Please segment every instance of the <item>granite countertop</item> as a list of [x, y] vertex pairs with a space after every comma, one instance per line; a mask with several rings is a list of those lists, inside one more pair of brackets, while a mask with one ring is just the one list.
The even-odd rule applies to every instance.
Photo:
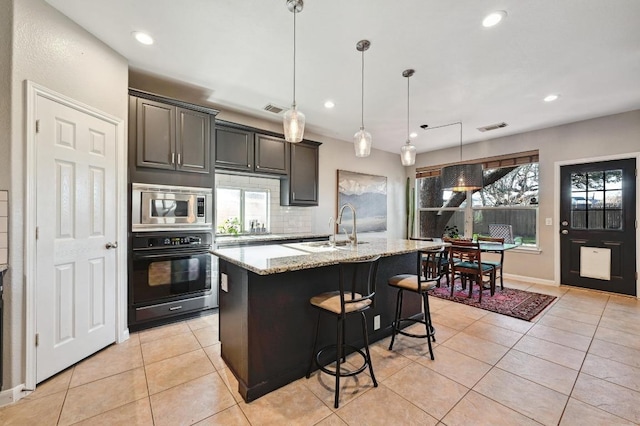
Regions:
[[282, 240], [297, 240], [317, 238], [327, 238], [328, 241], [329, 234], [294, 233], [290, 233], [286, 234], [245, 234], [237, 236], [224, 236], [215, 238], [215, 244], [219, 247], [255, 242], [281, 241]]
[[231, 247], [214, 249], [211, 253], [223, 259], [259, 275], [266, 275], [311, 268], [333, 265], [343, 261], [363, 259], [377, 255], [388, 256], [413, 252], [423, 248], [438, 248], [443, 246], [443, 242], [434, 242], [394, 239], [380, 239], [361, 241], [354, 249], [350, 246], [331, 247], [321, 246], [316, 243], [295, 243], [271, 245]]

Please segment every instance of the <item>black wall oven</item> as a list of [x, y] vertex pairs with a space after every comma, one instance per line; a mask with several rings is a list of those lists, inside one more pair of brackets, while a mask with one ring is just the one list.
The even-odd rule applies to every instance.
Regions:
[[147, 322], [217, 307], [217, 288], [212, 288], [212, 256], [209, 252], [212, 244], [212, 234], [207, 232], [183, 231], [177, 232], [134, 233], [132, 237], [132, 246], [129, 282], [130, 300], [129, 325], [133, 326]]

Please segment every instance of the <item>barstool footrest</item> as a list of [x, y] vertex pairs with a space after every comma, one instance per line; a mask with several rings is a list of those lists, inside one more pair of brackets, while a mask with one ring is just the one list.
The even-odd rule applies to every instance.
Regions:
[[[343, 355], [345, 352], [344, 348], [349, 348], [353, 350], [352, 354], [353, 353], [359, 353], [363, 360], [363, 365], [356, 369], [352, 371], [348, 370], [343, 373], [342, 368], [340, 371], [340, 376], [343, 377], [353, 376], [358, 374], [364, 371], [369, 365], [366, 354], [360, 349], [348, 344], [342, 345], [343, 349]], [[327, 366], [320, 363], [320, 357], [323, 352], [327, 350], [336, 348], [338, 345], [328, 345], [319, 350], [316, 354], [315, 359], [316, 364], [321, 371], [330, 375], [335, 376], [336, 372], [325, 367]], [[332, 362], [335, 362], [335, 359], [332, 359]], [[344, 365], [344, 362], [339, 365]]]
[[[433, 325], [429, 325], [430, 333], [428, 334], [418, 334], [410, 333], [399, 328], [398, 326], [397, 334], [401, 334], [405, 336], [417, 338], [421, 338], [434, 337], [435, 335], [435, 329]], [[412, 318], [403, 318], [399, 319], [400, 324], [404, 321], [406, 322], [419, 323], [425, 325], [427, 325], [425, 320], [423, 320]]]

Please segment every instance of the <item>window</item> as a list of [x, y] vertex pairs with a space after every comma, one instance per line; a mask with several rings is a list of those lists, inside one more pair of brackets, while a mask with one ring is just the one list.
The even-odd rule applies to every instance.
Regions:
[[474, 234], [490, 236], [489, 225], [494, 224], [510, 225], [516, 242], [526, 246], [537, 247], [538, 184], [538, 162], [519, 165], [514, 165], [484, 170], [484, 188], [471, 194], [471, 204], [466, 201], [470, 193], [443, 191], [438, 175], [416, 179], [419, 237], [438, 237], [446, 233], [470, 236]]
[[268, 190], [231, 188], [219, 187], [216, 190], [216, 218], [217, 230], [216, 234], [220, 235], [228, 234], [235, 235], [243, 233], [264, 233], [269, 232], [269, 212], [270, 194]]
[[571, 174], [571, 228], [576, 229], [593, 229], [622, 230], [623, 221], [622, 178], [623, 174], [622, 170], [608, 170]]

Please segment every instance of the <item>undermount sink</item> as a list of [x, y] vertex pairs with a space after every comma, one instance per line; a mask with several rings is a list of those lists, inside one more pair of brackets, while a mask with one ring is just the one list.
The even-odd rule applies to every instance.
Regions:
[[[303, 243], [303, 245], [307, 245], [313, 247], [332, 247], [331, 243], [328, 241], [317, 241], [315, 242], [311, 242]], [[347, 240], [342, 240], [334, 242], [336, 247], [347, 246], [351, 244], [351, 242]], [[357, 245], [358, 244], [365, 244], [369, 242], [364, 241], [358, 241]]]

